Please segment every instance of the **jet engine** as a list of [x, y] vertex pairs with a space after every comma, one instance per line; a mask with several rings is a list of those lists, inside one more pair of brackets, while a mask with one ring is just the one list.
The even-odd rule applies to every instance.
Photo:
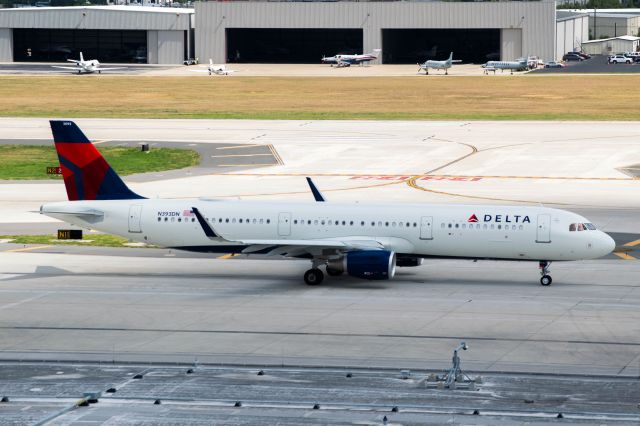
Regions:
[[383, 250], [367, 250], [363, 251], [355, 251], [346, 253], [341, 259], [330, 260], [327, 264], [327, 271], [331, 271], [333, 276], [346, 271], [348, 275], [359, 278], [371, 280], [385, 280], [393, 278], [395, 273], [396, 261], [396, 257], [395, 252]]
[[416, 267], [422, 265], [423, 261], [423, 259], [418, 257], [398, 257], [396, 261], [396, 266], [401, 267]]

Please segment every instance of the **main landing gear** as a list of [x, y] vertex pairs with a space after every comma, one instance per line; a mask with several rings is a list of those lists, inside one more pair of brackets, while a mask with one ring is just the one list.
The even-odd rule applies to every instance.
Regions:
[[551, 262], [545, 261], [540, 261], [539, 264], [541, 276], [540, 283], [544, 286], [549, 286], [552, 282], [552, 278], [549, 274], [549, 267]]
[[323, 280], [324, 279], [324, 275], [322, 271], [318, 268], [317, 267], [313, 267], [313, 268], [305, 272], [304, 276], [304, 280], [306, 284], [311, 286], [320, 284]]

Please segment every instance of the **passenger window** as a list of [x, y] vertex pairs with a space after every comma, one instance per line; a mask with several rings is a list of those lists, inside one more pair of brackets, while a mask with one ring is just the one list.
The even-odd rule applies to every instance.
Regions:
[[172, 217], [171, 220], [171, 222], [174, 222], [175, 221], [175, 217]]
[[414, 222], [413, 225], [413, 227], [417, 227], [417, 223]]
[[250, 220], [247, 218], [245, 222], [248, 224], [249, 222], [250, 224]]
[[522, 231], [523, 229], [523, 225], [519, 225], [519, 230]]
[[318, 225], [318, 220], [314, 220], [314, 224], [317, 225]]
[[[328, 222], [328, 225], [332, 225], [332, 221], [330, 219]], [[324, 225], [324, 222], [321, 223]]]
[[270, 223], [270, 219], [267, 219], [266, 222], [268, 225]]
[[343, 219], [342, 224], [344, 227], [346, 224], [346, 223]]
[[232, 218], [232, 223], [236, 223], [236, 218]]
[[312, 221], [310, 220], [308, 220], [307, 223], [309, 225], [311, 225]]
[[462, 229], [466, 229], [466, 224], [462, 224]]
[[502, 227], [503, 226], [499, 224], [498, 226], [497, 224], [497, 229], [501, 229]]
[[378, 221], [378, 226], [381, 227], [382, 226], [382, 222], [380, 221]]
[[299, 222], [296, 220], [294, 220], [294, 224], [297, 224]]
[[492, 225], [491, 223], [490, 228], [492, 230], [495, 228], [493, 223]]
[[392, 222], [392, 227], [396, 227], [397, 223], [396, 225], [396, 222]]
[[191, 222], [195, 222], [195, 218], [191, 218]]
[[259, 224], [263, 224], [264, 220], [265, 219], [259, 219]]
[[389, 222], [385, 222], [385, 226], [388, 227], [389, 226]]
[[441, 223], [441, 228], [445, 228], [445, 224], [443, 223]]
[[165, 216], [164, 221], [167, 222], [168, 220], [167, 216], [166, 218]]
[[354, 222], [352, 221], [350, 221], [349, 225], [350, 223], [350, 226], [353, 226]]
[[243, 223], [243, 219], [241, 217], [239, 220], [239, 223]]
[[178, 222], [181, 222], [183, 220], [180, 218], [178, 218]]
[[450, 222], [448, 225], [448, 228], [452, 228], [452, 224]]
[[372, 227], [375, 227], [375, 222], [372, 221], [371, 224]]
[[256, 224], [257, 220], [254, 218], [252, 222], [254, 224]]
[[361, 226], [364, 226], [365, 224], [365, 222], [363, 221], [361, 221]]
[[323, 219], [321, 222], [321, 225], [325, 225], [325, 221]]
[[516, 230], [516, 225], [512, 225], [512, 230], [516, 231], [514, 230]]
[[[404, 226], [404, 223], [403, 222], [399, 222], [398, 226], [400, 227]], [[442, 224], [443, 226], [441, 227], [444, 227], [444, 224]]]
[[229, 223], [229, 218], [225, 218], [225, 222], [228, 223]]
[[162, 220], [161, 217], [158, 217], [158, 222], [160, 222]]

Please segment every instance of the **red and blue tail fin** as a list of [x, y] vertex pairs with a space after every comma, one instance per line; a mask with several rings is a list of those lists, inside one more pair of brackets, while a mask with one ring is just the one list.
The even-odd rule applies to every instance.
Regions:
[[86, 200], [103, 200], [136, 199], [144, 198], [130, 190], [74, 122], [51, 120], [50, 123], [69, 201]]

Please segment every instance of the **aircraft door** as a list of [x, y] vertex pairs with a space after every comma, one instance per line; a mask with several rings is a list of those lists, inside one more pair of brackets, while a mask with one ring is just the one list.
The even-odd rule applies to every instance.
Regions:
[[540, 214], [537, 218], [537, 226], [536, 243], [547, 243], [551, 242], [550, 235], [550, 215], [546, 214]]
[[128, 225], [130, 233], [138, 233], [142, 232], [141, 229], [141, 215], [142, 205], [131, 205], [129, 210], [129, 214]]
[[421, 218], [420, 229], [420, 239], [425, 240], [429, 240], [433, 239], [432, 229], [433, 227], [433, 217], [427, 217], [425, 216]]
[[279, 237], [280, 236], [289, 236], [291, 233], [291, 213], [279, 213], [278, 230]]

